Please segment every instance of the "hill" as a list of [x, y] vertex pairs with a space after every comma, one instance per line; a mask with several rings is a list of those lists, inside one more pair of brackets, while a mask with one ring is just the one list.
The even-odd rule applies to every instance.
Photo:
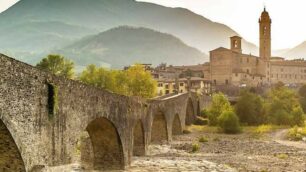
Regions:
[[185, 44], [179, 39], [171, 35], [144, 28], [139, 28], [124, 26], [114, 28], [96, 35], [89, 36], [78, 41], [55, 52], [69, 57], [76, 62], [79, 67], [83, 67], [89, 64], [107, 65], [116, 68], [120, 68], [135, 63], [149, 63], [155, 65], [155, 66], [163, 62], [174, 65], [185, 65], [202, 63], [208, 60], [207, 56], [198, 50]]
[[288, 58], [286, 59], [290, 59], [305, 58], [306, 60], [306, 41], [302, 43], [293, 48], [282, 54], [282, 56]]
[[[138, 27], [144, 27], [173, 35], [177, 37], [187, 44], [200, 50], [205, 53], [220, 46], [229, 47], [229, 37], [238, 34], [230, 28], [222, 24], [213, 22], [188, 10], [181, 8], [171, 8], [144, 2], [139, 2], [132, 0], [51, 0], [21, 0], [4, 12], [0, 14], [0, 36], [0, 51], [28, 54], [39, 54], [50, 51], [52, 49], [70, 44], [76, 40], [91, 34], [95, 34], [123, 25], [128, 25]], [[256, 46], [244, 41], [244, 47], [245, 53], [258, 54]], [[22, 57], [25, 59], [34, 57]]]

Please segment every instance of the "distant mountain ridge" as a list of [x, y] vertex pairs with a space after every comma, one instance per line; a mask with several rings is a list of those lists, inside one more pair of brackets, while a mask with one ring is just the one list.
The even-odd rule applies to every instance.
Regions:
[[283, 57], [290, 59], [298, 59], [302, 58], [306, 59], [306, 41], [302, 43], [291, 49], [290, 49], [282, 54]]
[[[163, 62], [173, 65], [180, 65], [184, 64], [188, 65], [202, 63], [208, 60], [207, 55], [192, 47], [190, 47], [174, 36], [145, 28], [138, 28], [126, 26], [122, 26], [120, 27], [114, 28], [104, 32], [84, 38], [55, 52], [69, 57], [77, 63], [81, 67], [85, 67], [86, 65], [94, 63], [98, 61], [103, 62], [98, 65], [109, 65], [116, 68], [120, 68], [135, 63], [147, 63], [152, 64], [155, 66]], [[83, 57], [88, 57], [85, 59], [81, 58]]]
[[[230, 28], [222, 24], [216, 23], [209, 20], [186, 9], [180, 8], [171, 8], [144, 2], [139, 2], [132, 0], [37, 0], [21, 0], [4, 12], [0, 14], [0, 35], [5, 35], [0, 37], [0, 51], [25, 52], [35, 53], [41, 55], [55, 48], [64, 47], [85, 36], [99, 33], [118, 26], [125, 25], [149, 28], [164, 33], [168, 33], [180, 39], [188, 45], [196, 48], [203, 52], [207, 53], [211, 50], [221, 46], [229, 47], [229, 37], [238, 34]], [[245, 53], [258, 54], [257, 46], [244, 41], [243, 46]], [[34, 63], [36, 59], [32, 59], [28, 62]], [[33, 57], [22, 57], [24, 59]]]

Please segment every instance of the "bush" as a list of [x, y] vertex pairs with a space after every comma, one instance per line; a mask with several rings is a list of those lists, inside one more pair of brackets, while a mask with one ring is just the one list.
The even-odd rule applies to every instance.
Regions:
[[299, 141], [303, 139], [303, 137], [306, 137], [306, 127], [304, 128], [300, 128], [297, 126], [296, 126], [292, 128], [288, 131], [287, 136], [290, 140], [297, 141]]
[[204, 110], [201, 110], [200, 115], [202, 118], [208, 118], [208, 111], [206, 109], [202, 109]]
[[259, 135], [267, 133], [272, 131], [273, 127], [270, 125], [261, 125], [257, 127], [255, 131], [256, 134], [261, 134]]
[[197, 143], [193, 143], [195, 144], [192, 144], [192, 152], [194, 153], [198, 151], [199, 151], [200, 147], [201, 146]]
[[203, 143], [208, 142], [208, 138], [204, 137], [200, 137], [199, 140], [200, 143]]
[[296, 107], [296, 109], [295, 107], [291, 113], [291, 124], [292, 126], [296, 125], [300, 126], [304, 126], [304, 124], [305, 116], [303, 111], [301, 107]]
[[212, 99], [212, 103], [208, 111], [208, 113], [209, 125], [210, 125], [214, 126], [218, 124], [218, 117], [225, 111], [231, 111], [232, 109], [232, 108], [228, 100], [225, 96], [225, 95], [221, 93], [217, 93], [213, 95]]
[[224, 111], [218, 118], [218, 124], [221, 129], [226, 133], [231, 134], [239, 133], [241, 130], [239, 122], [239, 119], [235, 113], [231, 111]]
[[186, 129], [184, 131], [183, 129], [183, 134], [190, 134], [192, 132], [190, 130]]

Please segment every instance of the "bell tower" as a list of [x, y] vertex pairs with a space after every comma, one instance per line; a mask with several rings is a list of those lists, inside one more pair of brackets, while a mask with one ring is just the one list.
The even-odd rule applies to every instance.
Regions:
[[232, 36], [234, 37], [230, 37], [231, 43], [231, 50], [236, 52], [238, 53], [242, 53], [241, 40], [242, 38], [238, 36]]
[[264, 11], [263, 11], [259, 20], [259, 28], [260, 38], [259, 42], [260, 50], [259, 55], [260, 53], [260, 58], [266, 61], [269, 61], [271, 56], [271, 25], [272, 21], [270, 17], [268, 11], [267, 13], [266, 8], [264, 8]]

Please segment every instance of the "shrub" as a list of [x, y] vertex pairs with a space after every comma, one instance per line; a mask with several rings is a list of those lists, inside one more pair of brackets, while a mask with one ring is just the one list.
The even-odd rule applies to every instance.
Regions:
[[259, 135], [267, 133], [272, 131], [273, 127], [270, 125], [261, 125], [257, 127], [255, 131], [256, 134], [261, 134]]
[[184, 129], [183, 132], [183, 134], [190, 134], [192, 132], [190, 130], [186, 129]]
[[202, 136], [202, 137], [199, 138], [199, 142], [202, 143], [208, 142], [208, 138]]
[[304, 125], [305, 116], [303, 111], [301, 107], [299, 106], [297, 107], [295, 107], [291, 113], [291, 125], [305, 126]]
[[292, 128], [288, 131], [287, 136], [290, 140], [297, 141], [299, 141], [303, 139], [303, 137], [306, 137], [306, 127], [304, 128], [300, 128], [297, 126], [296, 126]]
[[208, 118], [208, 111], [206, 109], [202, 109], [204, 110], [201, 110], [200, 115], [202, 118]]
[[240, 96], [236, 105], [235, 108], [236, 113], [239, 118], [241, 123], [244, 123], [250, 125], [255, 125], [262, 124], [264, 121], [265, 123], [265, 117], [263, 114], [263, 99], [259, 96], [255, 94], [248, 91], [242, 91], [240, 94]]
[[231, 111], [225, 111], [219, 116], [218, 120], [218, 124], [221, 129], [226, 133], [233, 134], [240, 132], [241, 130], [239, 122], [239, 119], [235, 113]]
[[217, 93], [213, 95], [212, 99], [212, 103], [208, 111], [208, 113], [209, 125], [210, 125], [214, 126], [218, 124], [218, 117], [225, 111], [231, 111], [232, 109], [232, 108], [228, 100], [225, 96], [225, 95], [221, 93]]
[[193, 143], [192, 146], [192, 152], [194, 153], [198, 151], [199, 151], [200, 147], [201, 146], [197, 143]]
[[280, 159], [287, 159], [289, 156], [287, 154], [281, 153], [282, 154], [277, 154], [276, 157]]

